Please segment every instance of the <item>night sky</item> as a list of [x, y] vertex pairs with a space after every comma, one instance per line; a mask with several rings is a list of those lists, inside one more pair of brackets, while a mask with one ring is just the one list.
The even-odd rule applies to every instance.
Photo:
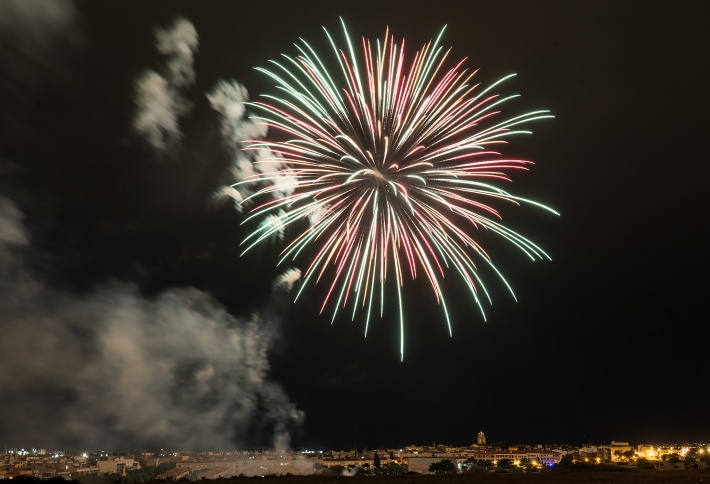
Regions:
[[[52, 2], [11, 0], [0, 3], [0, 410], [0, 445], [49, 447], [263, 447], [288, 434], [293, 448], [350, 449], [437, 443], [467, 446], [482, 429], [490, 442], [533, 443], [671, 442], [710, 441], [707, 413], [708, 389], [707, 246], [708, 174], [708, 37], [702, 2], [524, 1], [192, 2]], [[560, 218], [530, 206], [504, 211], [505, 222], [543, 247], [553, 260], [532, 262], [510, 245], [490, 237], [481, 239], [516, 292], [518, 303], [488, 274], [493, 300], [486, 323], [455, 277], [447, 282], [453, 325], [453, 338], [424, 279], [405, 285], [406, 355], [401, 363], [395, 305], [363, 337], [364, 321], [318, 315], [325, 285], [310, 288], [299, 302], [272, 283], [284, 270], [276, 267], [278, 243], [240, 257], [244, 214], [217, 193], [233, 179], [234, 145], [228, 143], [206, 96], [221, 80], [236, 80], [254, 97], [274, 91], [273, 82], [253, 69], [285, 53], [295, 56], [298, 37], [327, 48], [322, 26], [339, 35], [339, 15], [354, 37], [380, 38], [387, 26], [414, 51], [448, 25], [442, 42], [487, 85], [514, 71], [519, 75], [498, 91], [523, 96], [505, 109], [510, 114], [549, 108], [556, 118], [532, 124], [533, 136], [514, 138], [505, 153], [536, 161], [530, 173], [516, 173], [510, 191], [555, 207]], [[178, 135], [170, 146], [157, 147], [134, 129], [139, 81], [148, 70], [165, 74], [165, 58], [156, 49], [154, 30], [169, 28], [178, 17], [193, 25], [200, 42], [194, 53], [194, 81], [176, 91], [187, 106], [179, 117]], [[163, 427], [150, 426], [164, 415]]]

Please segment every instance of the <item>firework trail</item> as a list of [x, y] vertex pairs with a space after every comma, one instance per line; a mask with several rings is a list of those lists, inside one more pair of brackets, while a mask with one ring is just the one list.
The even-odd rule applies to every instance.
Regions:
[[[395, 282], [399, 310], [400, 354], [404, 354], [404, 315], [401, 292], [406, 278], [426, 277], [443, 311], [451, 334], [451, 324], [441, 284], [447, 270], [458, 273], [484, 317], [482, 300], [491, 301], [476, 264], [486, 264], [512, 290], [479, 243], [470, 235], [471, 229], [486, 229], [508, 240], [533, 260], [550, 257], [535, 244], [504, 225], [495, 203], [531, 204], [556, 213], [545, 205], [510, 194], [494, 184], [509, 180], [508, 171], [526, 170], [531, 161], [503, 157], [496, 149], [514, 134], [529, 133], [518, 126], [541, 119], [554, 117], [547, 111], [536, 111], [500, 120], [500, 106], [516, 96], [501, 97], [490, 90], [515, 75], [507, 76], [486, 88], [472, 82], [475, 73], [463, 67], [465, 59], [446, 68], [449, 53], [439, 45], [441, 35], [411, 56], [405, 55], [405, 41], [398, 45], [387, 29], [383, 40], [372, 43], [364, 38], [358, 55], [343, 23], [346, 48], [340, 48], [324, 28], [340, 69], [332, 72], [312, 47], [301, 38], [296, 57], [285, 56], [269, 69], [258, 68], [276, 82], [280, 96], [264, 95], [265, 101], [250, 104], [261, 113], [254, 117], [284, 135], [285, 141], [254, 140], [247, 149], [273, 154], [256, 162], [262, 164], [259, 172], [235, 184], [256, 184], [261, 187], [243, 202], [272, 195], [254, 207], [244, 223], [257, 219], [262, 223], [242, 241], [245, 252], [283, 232], [295, 233], [281, 253], [281, 262], [310, 257], [297, 298], [305, 288], [324, 280], [328, 287], [321, 310], [333, 307], [332, 319], [350, 304], [352, 319], [360, 309], [366, 313], [365, 335], [374, 309], [382, 318], [388, 277]], [[291, 194], [283, 196], [284, 180], [291, 180]]]

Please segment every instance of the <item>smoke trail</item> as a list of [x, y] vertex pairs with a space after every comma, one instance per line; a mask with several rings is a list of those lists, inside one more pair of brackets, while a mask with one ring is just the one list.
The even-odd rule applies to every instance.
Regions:
[[274, 287], [282, 289], [286, 292], [290, 292], [295, 284], [300, 280], [301, 275], [301, 271], [296, 268], [290, 268], [282, 273], [274, 282]]
[[184, 18], [177, 18], [168, 29], [156, 29], [155, 38], [156, 48], [166, 58], [159, 72], [152, 70], [145, 71], [135, 82], [137, 111], [133, 121], [133, 130], [141, 136], [155, 149], [164, 152], [174, 148], [181, 139], [180, 118], [189, 112], [192, 106], [185, 96], [185, 91], [195, 83], [194, 55], [197, 50], [199, 41], [197, 32], [192, 24]]
[[265, 123], [256, 123], [247, 117], [245, 103], [249, 98], [248, 92], [244, 86], [233, 80], [220, 80], [207, 95], [211, 107], [221, 115], [221, 127], [223, 138], [228, 145], [234, 148], [239, 148], [242, 142], [264, 137], [268, 131]]
[[157, 29], [155, 33], [157, 51], [167, 57], [166, 68], [166, 77], [173, 89], [179, 90], [189, 88], [195, 81], [195, 75], [193, 61], [193, 57], [198, 48], [199, 40], [197, 32], [192, 23], [183, 18], [177, 18], [169, 29]]
[[[297, 179], [282, 161], [277, 161], [277, 157], [269, 149], [248, 150], [249, 142], [265, 137], [267, 133], [267, 125], [262, 122], [255, 122], [247, 116], [246, 103], [249, 99], [249, 94], [244, 86], [233, 80], [227, 81], [221, 79], [207, 96], [213, 109], [220, 114], [221, 129], [224, 145], [232, 158], [232, 181], [241, 181], [259, 173], [273, 173], [279, 176], [272, 182], [280, 188], [273, 196], [287, 196], [293, 193], [296, 187]], [[220, 197], [228, 197], [237, 202], [236, 206], [240, 211], [242, 201], [260, 187], [256, 183], [225, 187], [216, 195]]]
[[7, 198], [0, 196], [0, 269], [9, 265], [11, 255], [10, 251], [14, 248], [24, 246], [28, 244], [28, 237], [22, 224], [23, 216], [19, 209]]
[[[265, 316], [234, 317], [208, 294], [193, 288], [171, 288], [147, 298], [136, 285], [118, 282], [102, 283], [87, 292], [73, 293], [63, 286], [67, 279], [62, 271], [74, 267], [71, 259], [55, 259], [32, 244], [20, 210], [14, 202], [0, 195], [0, 409], [0, 433], [11, 445], [52, 447], [79, 446], [98, 448], [166, 446], [188, 449], [206, 449], [263, 446], [288, 447], [290, 433], [301, 426], [303, 415], [288, 398], [280, 385], [270, 379], [268, 354], [278, 337], [276, 303], [262, 309]], [[48, 6], [38, 0], [0, 1], [0, 68], [23, 58], [34, 68], [0, 77], [0, 92], [19, 107], [0, 112], [0, 122], [8, 126], [27, 125], [23, 127], [40, 145], [50, 137], [53, 124], [38, 124], [23, 106], [33, 101], [34, 85], [53, 80], [52, 73], [72, 70], [56, 54], [58, 39], [73, 28], [76, 13], [72, 2], [59, 0]], [[187, 96], [195, 81], [193, 58], [198, 46], [197, 32], [189, 21], [180, 18], [168, 27], [155, 31], [155, 45], [164, 62], [143, 74], [136, 80], [134, 132], [160, 153], [177, 148], [183, 136], [179, 122], [192, 109]], [[225, 98], [225, 113], [243, 124], [234, 126], [233, 136], [254, 138], [265, 134], [265, 127], [245, 120]], [[86, 211], [86, 224], [112, 224], [137, 218], [130, 205], [123, 212]], [[42, 203], [28, 199], [33, 229], [43, 234]], [[284, 281], [273, 288], [274, 303], [293, 284]], [[24, 192], [14, 179], [0, 187], [12, 187], [6, 193]], [[21, 164], [32, 158], [23, 150], [12, 155]], [[251, 158], [242, 165], [256, 174]], [[236, 142], [230, 144], [235, 151], [242, 147]], [[52, 148], [66, 149], [64, 145], [55, 143]], [[5, 57], [6, 48], [15, 56]]]
[[[267, 126], [263, 124], [256, 124], [246, 116], [246, 108], [245, 103], [249, 98], [247, 90], [244, 86], [233, 80], [227, 81], [221, 79], [207, 95], [210, 105], [220, 116], [221, 132], [224, 146], [232, 160], [231, 171], [231, 179], [241, 180], [245, 178], [256, 174], [253, 163], [253, 154], [243, 150], [245, 140], [263, 138], [267, 132]], [[238, 189], [231, 186], [224, 186], [216, 195], [217, 199], [229, 198], [234, 200], [236, 208], [241, 211], [241, 203], [251, 192], [254, 187], [243, 186]]]
[[167, 290], [153, 298], [143, 297], [135, 286], [120, 283], [104, 284], [88, 294], [75, 295], [49, 286], [27, 269], [23, 259], [33, 252], [22, 223], [22, 214], [10, 200], [0, 197], [0, 334], [0, 389], [0, 408], [17, 410], [0, 420], [0, 434], [19, 445], [111, 447], [121, 445], [176, 447], [186, 449], [234, 448], [235, 444], [288, 446], [289, 432], [300, 425], [304, 416], [287, 398], [281, 387], [268, 378], [269, 365], [267, 353], [275, 333], [275, 325], [256, 314], [247, 319], [236, 319], [206, 293], [191, 288]]

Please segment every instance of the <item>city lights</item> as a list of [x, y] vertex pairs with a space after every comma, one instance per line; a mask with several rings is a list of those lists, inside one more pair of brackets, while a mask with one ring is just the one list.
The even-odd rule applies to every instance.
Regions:
[[350, 475], [400, 475], [407, 472], [419, 474], [440, 473], [444, 468], [453, 473], [542, 472], [565, 466], [578, 466], [582, 469], [599, 466], [605, 471], [616, 465], [628, 469], [683, 472], [710, 469], [709, 444], [645, 444], [633, 445], [628, 442], [612, 441], [608, 444], [576, 446], [562, 445], [538, 445], [480, 444], [480, 435], [476, 443], [461, 447], [446, 445], [412, 445], [401, 448], [345, 451], [324, 450], [276, 451], [227, 451], [188, 453], [175, 451], [141, 452], [130, 454], [117, 454], [109, 451], [93, 452], [71, 448], [51, 452], [37, 448], [6, 448], [4, 454], [0, 454], [0, 480], [26, 476], [42, 479], [59, 478], [84, 482], [83, 478], [93, 476], [120, 475], [128, 482], [140, 483], [148, 480], [208, 480], [229, 478], [240, 475], [252, 477], [323, 474]]

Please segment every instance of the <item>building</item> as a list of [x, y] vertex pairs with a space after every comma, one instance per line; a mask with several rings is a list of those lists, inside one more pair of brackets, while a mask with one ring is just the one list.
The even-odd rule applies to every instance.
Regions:
[[623, 461], [628, 461], [630, 457], [634, 456], [635, 450], [628, 442], [624, 442], [612, 441], [610, 446], [608, 446], [609, 450], [610, 457], [612, 462]]
[[309, 475], [315, 472], [314, 465], [314, 461], [309, 459], [296, 459], [283, 456], [281, 457], [252, 459], [241, 461], [236, 475], [252, 476], [283, 475], [287, 474], [296, 475]]
[[98, 461], [99, 474], [106, 474], [117, 473], [124, 476], [128, 471], [140, 469], [139, 463], [133, 459], [129, 459], [121, 457], [116, 458], [111, 458], [108, 460], [102, 460]]
[[485, 435], [483, 431], [481, 431], [478, 433], [477, 440], [477, 444], [480, 445], [486, 445], [486, 439]]
[[[198, 478], [213, 479], [221, 477], [229, 477], [243, 475], [249, 477], [255, 476], [282, 475], [288, 474], [297, 475], [308, 475], [314, 472], [314, 459], [278, 454], [257, 454], [255, 455], [241, 455], [218, 457], [197, 457], [176, 462], [176, 469], [184, 469], [192, 476], [197, 476]], [[216, 468], [220, 470], [215, 473]]]
[[480, 450], [468, 456], [475, 460], [487, 460], [496, 463], [502, 459], [506, 459], [517, 465], [524, 459], [528, 460], [535, 465], [548, 466], [558, 464], [564, 455], [564, 452], [554, 450], [536, 449], [531, 450]]
[[[373, 467], [374, 465], [374, 458], [328, 458], [324, 458], [320, 463], [322, 467], [333, 467], [340, 466], [345, 468], [364, 467], [364, 466]], [[381, 464], [383, 465], [381, 459]]]
[[222, 466], [218, 466], [201, 472], [196, 475], [198, 480], [210, 480], [226, 478], [232, 477], [231, 470], [227, 467]]
[[173, 468], [164, 473], [159, 475], [157, 479], [164, 480], [175, 480], [175, 481], [189, 477], [189, 470], [185, 468]]
[[145, 465], [148, 466], [157, 466], [163, 463], [173, 462], [172, 461], [174, 460], [170, 457], [158, 457], [153, 456], [149, 457], [145, 457]]
[[408, 460], [408, 472], [415, 472], [421, 474], [430, 474], [429, 469], [432, 464], [440, 462], [443, 460], [448, 460], [453, 463], [457, 470], [461, 470], [460, 462], [454, 457], [413, 457]]

